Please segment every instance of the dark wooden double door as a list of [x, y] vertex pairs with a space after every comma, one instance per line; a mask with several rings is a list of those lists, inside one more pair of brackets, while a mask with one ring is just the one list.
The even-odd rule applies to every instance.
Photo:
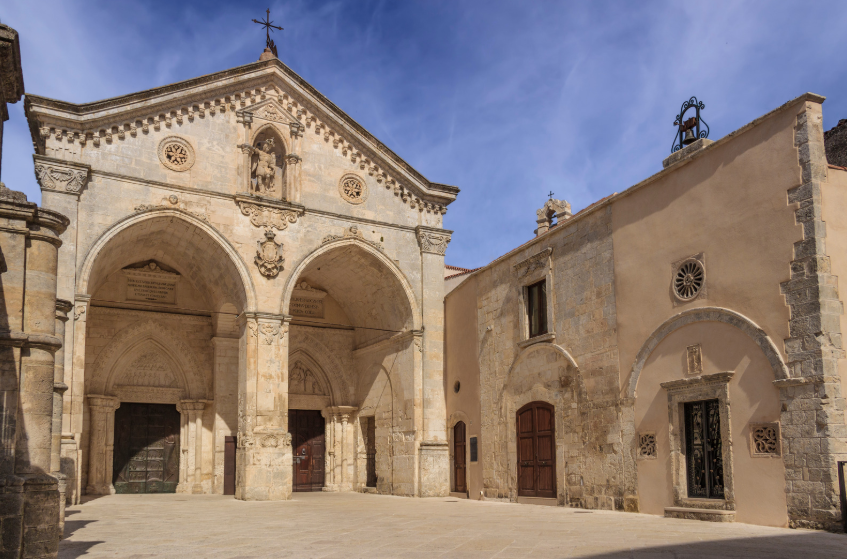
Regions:
[[127, 403], [122, 403], [115, 413], [113, 476], [113, 483], [116, 493], [175, 493], [179, 478], [180, 416], [174, 405]]
[[518, 463], [518, 495], [528, 497], [556, 498], [555, 432], [554, 406], [543, 402], [532, 402], [521, 408], [516, 415]]
[[325, 482], [325, 422], [319, 411], [311, 410], [289, 410], [288, 429], [292, 436], [293, 458], [293, 491], [303, 492], [314, 491], [321, 491]]

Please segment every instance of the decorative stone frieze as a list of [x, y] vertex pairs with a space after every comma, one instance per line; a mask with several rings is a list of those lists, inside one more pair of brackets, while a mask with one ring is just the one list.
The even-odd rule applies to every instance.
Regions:
[[252, 225], [259, 228], [270, 228], [282, 231], [288, 228], [289, 224], [295, 223], [306, 212], [302, 206], [279, 202], [261, 201], [249, 196], [237, 195], [236, 203], [243, 215], [248, 216]]
[[281, 251], [283, 244], [275, 242], [275, 234], [271, 228], [265, 231], [265, 241], [257, 241], [258, 249], [254, 261], [262, 275], [269, 278], [276, 277], [283, 268], [284, 258]]
[[420, 247], [421, 253], [430, 253], [443, 256], [451, 239], [451, 231], [441, 229], [427, 228], [419, 225], [416, 230]]
[[382, 243], [366, 239], [361, 231], [354, 225], [345, 229], [343, 235], [328, 235], [324, 237], [321, 244], [324, 245], [335, 242], [349, 239], [353, 239], [370, 245], [380, 250], [384, 250]]
[[189, 209], [185, 203], [180, 201], [178, 196], [173, 194], [163, 198], [162, 198], [159, 204], [142, 204], [134, 207], [134, 211], [137, 213], [167, 209], [179, 210], [208, 223], [208, 216], [203, 212], [194, 211]]
[[160, 162], [166, 167], [171, 170], [179, 172], [187, 171], [194, 165], [195, 159], [195, 152], [189, 141], [179, 136], [167, 136], [159, 144], [157, 151]]
[[525, 276], [529, 275], [536, 270], [541, 269], [548, 264], [551, 255], [553, 250], [551, 246], [515, 264], [514, 268], [519, 278]]
[[87, 185], [90, 175], [91, 167], [88, 165], [61, 160], [33, 154], [36, 178], [42, 190], [55, 191], [78, 195]]

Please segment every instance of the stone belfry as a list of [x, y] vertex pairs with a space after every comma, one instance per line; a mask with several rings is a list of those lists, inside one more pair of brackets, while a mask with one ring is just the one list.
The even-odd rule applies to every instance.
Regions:
[[[8, 189], [0, 181], [0, 342], [0, 410], [2, 455], [0, 459], [0, 557], [56, 557], [63, 526], [64, 478], [59, 472], [63, 380], [62, 352], [64, 325], [71, 304], [56, 300], [57, 257], [61, 234], [68, 225], [68, 219], [60, 213], [44, 209], [29, 201], [24, 193]], [[24, 93], [18, 33], [14, 30], [0, 23], [0, 149], [2, 144], [2, 122], [9, 119], [7, 103], [17, 103]]]

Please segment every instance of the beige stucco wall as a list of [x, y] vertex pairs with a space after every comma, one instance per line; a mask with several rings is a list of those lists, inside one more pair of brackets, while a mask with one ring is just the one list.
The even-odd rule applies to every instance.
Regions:
[[[466, 443], [467, 485], [469, 498], [478, 499], [483, 488], [482, 432], [481, 427], [479, 351], [477, 313], [477, 290], [476, 278], [472, 277], [455, 288], [455, 296], [445, 298], [445, 331], [449, 333], [445, 338], [445, 363], [444, 386], [446, 397], [448, 437], [451, 441], [451, 460], [453, 456], [452, 437], [452, 429], [458, 421], [464, 421], [466, 425]], [[469, 439], [478, 436], [478, 461], [470, 462]], [[451, 489], [455, 488], [451, 461]], [[456, 382], [460, 382], [460, 389], [457, 394], [453, 388]]]
[[650, 514], [664, 515], [664, 508], [673, 504], [672, 479], [669, 436], [670, 432], [667, 391], [660, 387], [661, 383], [685, 378], [687, 346], [701, 344], [704, 375], [728, 371], [736, 373], [728, 385], [731, 404], [731, 421], [730, 430], [733, 449], [733, 472], [738, 522], [786, 527], [788, 521], [784, 488], [784, 467], [781, 457], [752, 457], [750, 450], [750, 423], [767, 423], [779, 421], [780, 403], [778, 390], [773, 386], [773, 372], [767, 360], [755, 342], [731, 325], [711, 322], [702, 322], [685, 326], [672, 333], [659, 344], [648, 359], [641, 374], [635, 406], [635, 422], [638, 432], [656, 432], [658, 459], [637, 459], [640, 511]]
[[[728, 308], [747, 317], [766, 331], [784, 356], [782, 340], [788, 338], [789, 311], [778, 283], [789, 279], [789, 263], [793, 257], [793, 244], [802, 239], [802, 227], [795, 224], [794, 207], [787, 203], [787, 190], [800, 184], [800, 168], [794, 143], [794, 127], [799, 106], [772, 115], [730, 141], [711, 147], [709, 153], [662, 176], [649, 185], [616, 200], [612, 205], [621, 386], [627, 386], [632, 365], [642, 344], [659, 325], [673, 315], [693, 307], [714, 306]], [[704, 253], [706, 274], [706, 295], [688, 303], [676, 305], [671, 293], [672, 263], [699, 253]]]
[[[844, 218], [847, 208], [847, 170], [828, 168], [827, 181], [823, 183], [822, 196], [822, 218], [826, 226], [827, 237], [826, 242], [827, 253], [830, 258], [832, 273], [839, 279], [838, 283], [839, 293], [847, 288], [847, 223]], [[847, 394], [847, 359], [839, 359], [839, 365], [842, 381], [842, 394]], [[841, 314], [841, 333], [845, 332], [845, 315]]]

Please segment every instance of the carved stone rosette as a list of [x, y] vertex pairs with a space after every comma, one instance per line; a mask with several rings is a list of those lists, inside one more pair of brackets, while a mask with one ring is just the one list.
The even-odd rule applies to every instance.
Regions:
[[35, 175], [42, 190], [49, 190], [78, 195], [86, 187], [90, 173], [91, 166], [38, 155], [34, 155]]
[[258, 248], [257, 254], [254, 260], [261, 274], [266, 277], [271, 278], [276, 277], [283, 268], [283, 264], [285, 260], [281, 253], [282, 243], [275, 242], [275, 233], [270, 228], [265, 231], [265, 241], [257, 241]]
[[418, 226], [416, 230], [421, 252], [435, 254], [443, 256], [451, 239], [451, 231], [440, 229], [431, 229]]

